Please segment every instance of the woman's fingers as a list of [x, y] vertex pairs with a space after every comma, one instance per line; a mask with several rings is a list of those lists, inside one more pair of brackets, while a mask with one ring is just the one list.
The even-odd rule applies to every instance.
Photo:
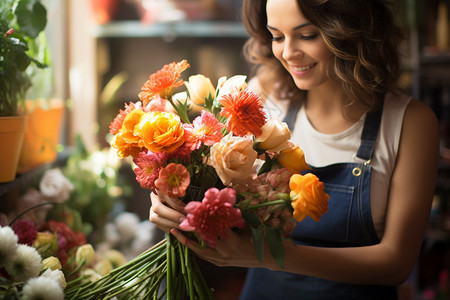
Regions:
[[150, 196], [152, 204], [150, 210], [150, 215], [149, 220], [162, 230], [166, 232], [169, 232], [171, 228], [179, 228], [179, 224], [185, 219], [185, 215], [178, 210], [173, 209], [173, 208], [166, 205], [167, 201], [171, 201], [170, 205], [176, 205], [177, 208], [183, 211], [182, 205], [176, 201], [171, 200], [174, 198], [165, 197], [162, 195], [156, 195], [152, 193]]

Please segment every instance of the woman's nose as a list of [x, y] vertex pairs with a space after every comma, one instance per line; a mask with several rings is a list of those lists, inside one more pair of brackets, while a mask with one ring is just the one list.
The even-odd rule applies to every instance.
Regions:
[[288, 60], [295, 58], [297, 58], [303, 56], [303, 52], [297, 43], [289, 39], [286, 39], [283, 50], [283, 59]]

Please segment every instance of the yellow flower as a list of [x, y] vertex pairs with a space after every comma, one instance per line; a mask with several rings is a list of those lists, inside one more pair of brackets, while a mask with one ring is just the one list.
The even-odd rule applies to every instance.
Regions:
[[302, 149], [300, 149], [298, 145], [291, 148], [281, 151], [281, 152], [278, 157], [277, 160], [284, 168], [286, 168], [294, 174], [297, 173], [310, 169], [305, 160], [304, 154]]
[[58, 258], [53, 256], [52, 256], [45, 258], [42, 262], [42, 268], [40, 269], [44, 270], [49, 269], [54, 270], [58, 269], [58, 270], [62, 269], [62, 266]]
[[117, 250], [112, 249], [109, 249], [104, 253], [104, 257], [109, 260], [113, 267], [118, 267], [126, 263], [127, 261], [123, 254]]
[[289, 148], [289, 140], [291, 136], [291, 133], [286, 123], [275, 120], [269, 119], [261, 128], [262, 134], [256, 138], [256, 142], [261, 142], [260, 147], [266, 150], [274, 152], [279, 152], [285, 150]]
[[203, 75], [199, 74], [195, 75], [189, 77], [189, 81], [184, 83], [188, 90], [190, 99], [194, 104], [201, 105], [205, 104], [205, 100], [210, 94], [213, 98], [215, 95], [215, 89], [211, 82], [209, 78], [208, 78]]
[[52, 255], [56, 252], [58, 247], [56, 234], [48, 232], [38, 232], [37, 235], [36, 239], [33, 245], [33, 247], [37, 249], [39, 253], [42, 257], [47, 257]]
[[324, 185], [312, 172], [305, 175], [295, 174], [291, 176], [289, 186], [291, 190], [290, 195], [292, 199], [291, 205], [294, 209], [293, 215], [296, 220], [300, 222], [308, 215], [315, 221], [319, 222], [321, 216], [327, 212], [329, 196], [324, 191]]
[[85, 244], [77, 248], [76, 255], [76, 260], [77, 264], [90, 265], [93, 261], [95, 257], [95, 252], [91, 244]]
[[253, 142], [246, 138], [228, 135], [219, 142], [213, 145], [210, 150], [211, 159], [210, 163], [215, 169], [219, 177], [225, 186], [232, 182], [230, 181], [247, 178], [252, 173], [253, 169], [252, 167], [256, 159], [257, 155], [256, 151], [253, 148]]
[[179, 117], [175, 114], [166, 112], [150, 112], [143, 115], [139, 123], [134, 130], [141, 139], [138, 146], [144, 147], [153, 152], [161, 152], [172, 153], [181, 146], [182, 146], [185, 140], [183, 127]]
[[110, 273], [113, 268], [113, 267], [110, 261], [105, 258], [100, 260], [94, 265], [93, 269], [98, 273], [103, 276], [108, 275], [106, 274]]

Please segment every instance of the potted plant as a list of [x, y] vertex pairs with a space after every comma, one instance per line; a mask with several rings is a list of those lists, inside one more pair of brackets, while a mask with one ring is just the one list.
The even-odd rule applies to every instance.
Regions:
[[47, 22], [46, 10], [39, 0], [1, 0], [0, 11], [0, 145], [0, 166], [0, 182], [12, 181], [15, 177], [26, 125], [26, 119], [22, 109], [26, 93], [32, 84], [31, 77], [27, 70], [32, 63], [40, 69], [46, 66], [37, 60], [29, 53], [30, 45], [33, 45], [40, 32], [44, 30]]

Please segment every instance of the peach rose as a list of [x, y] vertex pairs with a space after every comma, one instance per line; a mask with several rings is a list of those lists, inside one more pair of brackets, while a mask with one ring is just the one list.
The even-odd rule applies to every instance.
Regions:
[[256, 138], [256, 142], [261, 142], [260, 147], [266, 150], [274, 152], [279, 152], [289, 148], [289, 140], [291, 136], [291, 133], [286, 123], [278, 120], [269, 119], [261, 128], [262, 132], [263, 133]]
[[304, 154], [302, 149], [300, 149], [298, 145], [291, 148], [281, 151], [281, 152], [278, 157], [277, 160], [284, 168], [286, 168], [293, 173], [299, 173], [305, 170], [306, 170], [310, 169], [305, 160]]
[[308, 214], [314, 221], [319, 222], [322, 215], [327, 212], [329, 196], [324, 191], [324, 185], [312, 172], [305, 175], [295, 174], [290, 178], [289, 186], [291, 190], [290, 195], [293, 200], [292, 200], [291, 204], [294, 209], [293, 216], [297, 221], [301, 222]]
[[199, 75], [190, 76], [189, 81], [184, 83], [187, 88], [189, 93], [189, 97], [192, 102], [198, 105], [202, 105], [205, 103], [205, 99], [210, 95], [213, 99], [215, 95], [215, 89], [212, 84], [209, 78], [205, 77], [204, 75], [198, 74]]
[[245, 138], [228, 135], [219, 142], [213, 145], [210, 150], [210, 154], [211, 158], [209, 163], [214, 167], [219, 177], [225, 185], [229, 185], [233, 180], [244, 179], [248, 177], [252, 173], [253, 169], [252, 167], [256, 159], [257, 155], [256, 151], [253, 148], [253, 142]]
[[185, 139], [184, 136], [184, 131], [179, 116], [175, 114], [167, 112], [150, 112], [143, 115], [139, 123], [135, 128], [135, 133], [140, 137], [139, 146], [144, 147], [153, 152], [159, 152], [172, 153], [181, 146], [183, 145]]

